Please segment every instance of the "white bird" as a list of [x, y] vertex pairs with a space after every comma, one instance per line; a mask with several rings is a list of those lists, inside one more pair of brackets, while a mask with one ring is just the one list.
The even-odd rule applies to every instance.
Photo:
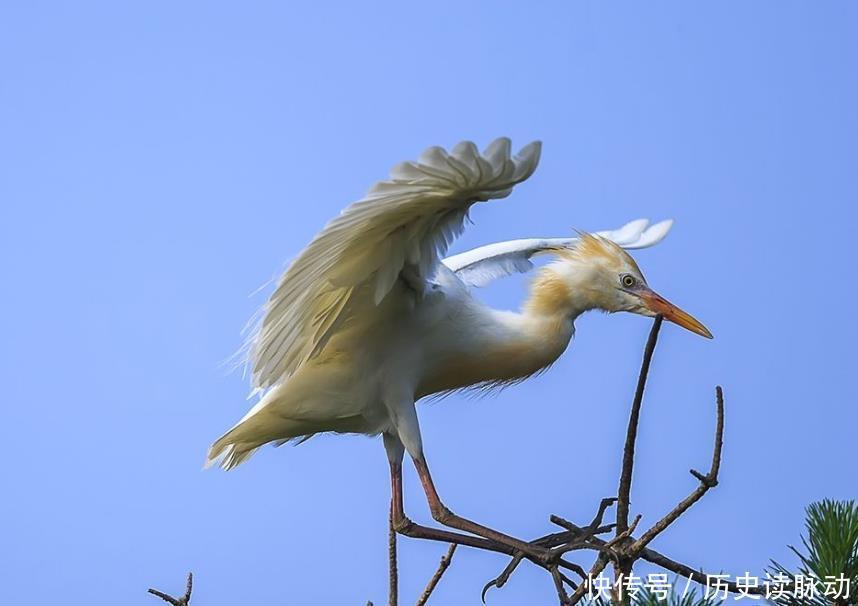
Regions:
[[[208, 465], [217, 462], [228, 471], [248, 459], [261, 445], [307, 439], [320, 432], [382, 434], [391, 469], [393, 523], [400, 531], [417, 527], [404, 516], [401, 485], [401, 461], [407, 451], [421, 479], [433, 517], [442, 524], [536, 555], [537, 550], [528, 544], [453, 514], [441, 502], [427, 467], [415, 405], [420, 398], [464, 388], [501, 386], [518, 382], [550, 366], [570, 344], [576, 318], [588, 310], [626, 311], [647, 316], [659, 315], [707, 338], [712, 336], [702, 324], [651, 290], [634, 260], [623, 250], [653, 246], [667, 234], [671, 220], [649, 226], [646, 220], [634, 221], [617, 230], [560, 238], [515, 240], [493, 244], [444, 259], [448, 246], [462, 231], [472, 204], [505, 197], [536, 170], [542, 144], [534, 141], [511, 158], [509, 140], [501, 137], [480, 153], [472, 142], [462, 142], [449, 152], [432, 146], [417, 161], [397, 164], [388, 180], [377, 183], [363, 199], [349, 206], [320, 232], [288, 268], [263, 310], [262, 320], [247, 346], [253, 386], [262, 396], [249, 412], [210, 447]], [[470, 289], [501, 277], [533, 268], [531, 257], [545, 253], [555, 258], [536, 273], [528, 297], [519, 312], [495, 310], [482, 303]]]

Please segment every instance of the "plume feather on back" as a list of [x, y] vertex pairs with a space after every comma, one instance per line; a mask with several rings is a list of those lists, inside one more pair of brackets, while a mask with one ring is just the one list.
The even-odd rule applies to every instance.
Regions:
[[[488, 245], [446, 258], [442, 262], [450, 269], [467, 285], [477, 287], [485, 286], [497, 279], [516, 273], [525, 273], [534, 267], [531, 260], [534, 256], [546, 254], [564, 254], [575, 249], [581, 237], [567, 237], [565, 238], [537, 238], [512, 240]], [[628, 223], [618, 229], [597, 232], [593, 235], [611, 242], [624, 249], [630, 250], [649, 247], [658, 243], [666, 236], [673, 224], [673, 220], [667, 220], [651, 225], [647, 219], [639, 219]]]

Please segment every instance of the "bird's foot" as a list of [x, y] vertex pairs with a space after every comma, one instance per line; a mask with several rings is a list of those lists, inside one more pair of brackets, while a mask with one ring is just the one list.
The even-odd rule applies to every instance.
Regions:
[[610, 559], [616, 561], [620, 557], [615, 548], [618, 542], [612, 541], [606, 542], [596, 537], [614, 529], [615, 524], [603, 524], [604, 515], [607, 509], [618, 501], [615, 497], [602, 499], [597, 512], [592, 521], [586, 527], [580, 527], [555, 514], [550, 517], [551, 522], [563, 528], [563, 532], [549, 534], [529, 542], [530, 547], [540, 553], [540, 557], [535, 558], [520, 550], [516, 551], [509, 563], [500, 574], [485, 585], [482, 592], [483, 603], [487, 592], [492, 587], [500, 588], [504, 586], [523, 559], [528, 559], [551, 573], [562, 604], [569, 602], [565, 587], [571, 588], [573, 593], [579, 585], [561, 573], [561, 569], [570, 570], [580, 577], [582, 581], [587, 580], [587, 574], [582, 567], [563, 559], [564, 555], [572, 551], [584, 549], [591, 549], [602, 552]]
[[[572, 570], [584, 579], [587, 575], [581, 567], [563, 559], [561, 554], [554, 552], [549, 552], [548, 563], [537, 561], [530, 559], [548, 571], [552, 576], [558, 595], [562, 604], [568, 604], [567, 586], [573, 592], [578, 588], [578, 584], [561, 572], [561, 568]], [[502, 588], [521, 562], [526, 556], [522, 552], [518, 552], [513, 557], [511, 561], [499, 575], [484, 586], [481, 593], [481, 600], [485, 604], [487, 591], [493, 587]]]
[[502, 588], [509, 579], [512, 574], [521, 562], [524, 556], [521, 552], [520, 552], [513, 556], [512, 560], [498, 576], [487, 583], [483, 588], [481, 594], [481, 599], [484, 604], [487, 591], [493, 587], [498, 588]]
[[434, 519], [445, 526], [469, 533], [506, 547], [514, 554], [519, 553], [541, 566], [545, 567], [550, 565], [555, 561], [555, 557], [547, 547], [518, 539], [456, 515], [442, 503], [438, 502], [430, 510]]

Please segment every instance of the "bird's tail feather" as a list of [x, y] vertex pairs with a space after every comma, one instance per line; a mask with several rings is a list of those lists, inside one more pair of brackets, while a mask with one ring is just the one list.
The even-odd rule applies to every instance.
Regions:
[[268, 408], [262, 407], [253, 410], [231, 429], [213, 443], [208, 452], [204, 468], [208, 468], [217, 464], [225, 470], [230, 470], [246, 461], [263, 445], [274, 442], [276, 446], [295, 440], [301, 443], [314, 435], [320, 430], [320, 425], [284, 417]]
[[213, 443], [208, 452], [206, 461], [204, 467], [209, 468], [217, 464], [223, 469], [228, 471], [249, 459], [261, 445], [257, 444], [251, 444], [244, 442], [232, 441], [231, 431], [230, 431]]

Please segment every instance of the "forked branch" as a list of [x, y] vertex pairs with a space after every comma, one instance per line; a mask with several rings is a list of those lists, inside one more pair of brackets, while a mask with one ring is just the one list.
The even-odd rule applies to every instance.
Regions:
[[718, 475], [720, 467], [724, 424], [724, 413], [723, 392], [721, 386], [716, 386], [716, 395], [717, 417], [712, 463], [709, 472], [705, 475], [693, 469], [689, 471], [700, 482], [698, 487], [637, 540], [629, 549], [632, 554], [638, 553], [694, 504], [698, 501], [712, 488], [718, 485]]
[[[567, 532], [548, 535], [536, 540], [532, 544], [552, 547], [554, 553], [559, 555], [574, 550], [588, 549], [596, 552], [597, 556], [587, 575], [579, 573], [583, 580], [578, 584], [568, 583], [573, 591], [569, 596], [559, 591], [560, 603], [567, 605], [576, 604], [589, 593], [591, 580], [601, 574], [609, 564], [613, 563], [615, 576], [630, 574], [636, 562], [642, 559], [696, 582], [703, 583], [711, 576], [650, 549], [648, 545], [711, 489], [717, 485], [721, 459], [724, 427], [724, 401], [721, 387], [716, 387], [716, 424], [712, 460], [709, 472], [704, 474], [692, 468], [691, 473], [699, 482], [699, 486], [636, 540], [633, 534], [640, 520], [640, 515], [629, 525], [629, 520], [635, 449], [645, 388], [663, 318], [656, 316], [645, 347], [637, 384], [631, 408], [625, 442], [617, 499], [603, 499], [596, 519], [586, 527], [580, 527], [557, 516], [552, 516], [550, 521], [563, 527]], [[499, 577], [489, 583], [483, 591], [491, 587], [502, 587], [523, 558], [518, 553]], [[736, 584], [719, 580], [719, 587], [726, 587], [732, 593], [761, 593], [763, 589], [738, 588]], [[602, 526], [605, 510], [615, 501], [617, 506], [615, 525]], [[608, 541], [598, 536], [613, 529], [614, 537]], [[552, 574], [556, 588], [560, 588], [556, 574]], [[614, 601], [621, 601], [618, 595]]]
[[188, 575], [185, 594], [180, 598], [176, 598], [153, 588], [148, 589], [148, 593], [149, 593], [174, 606], [188, 606], [190, 600], [193, 587], [193, 574], [189, 573]]

